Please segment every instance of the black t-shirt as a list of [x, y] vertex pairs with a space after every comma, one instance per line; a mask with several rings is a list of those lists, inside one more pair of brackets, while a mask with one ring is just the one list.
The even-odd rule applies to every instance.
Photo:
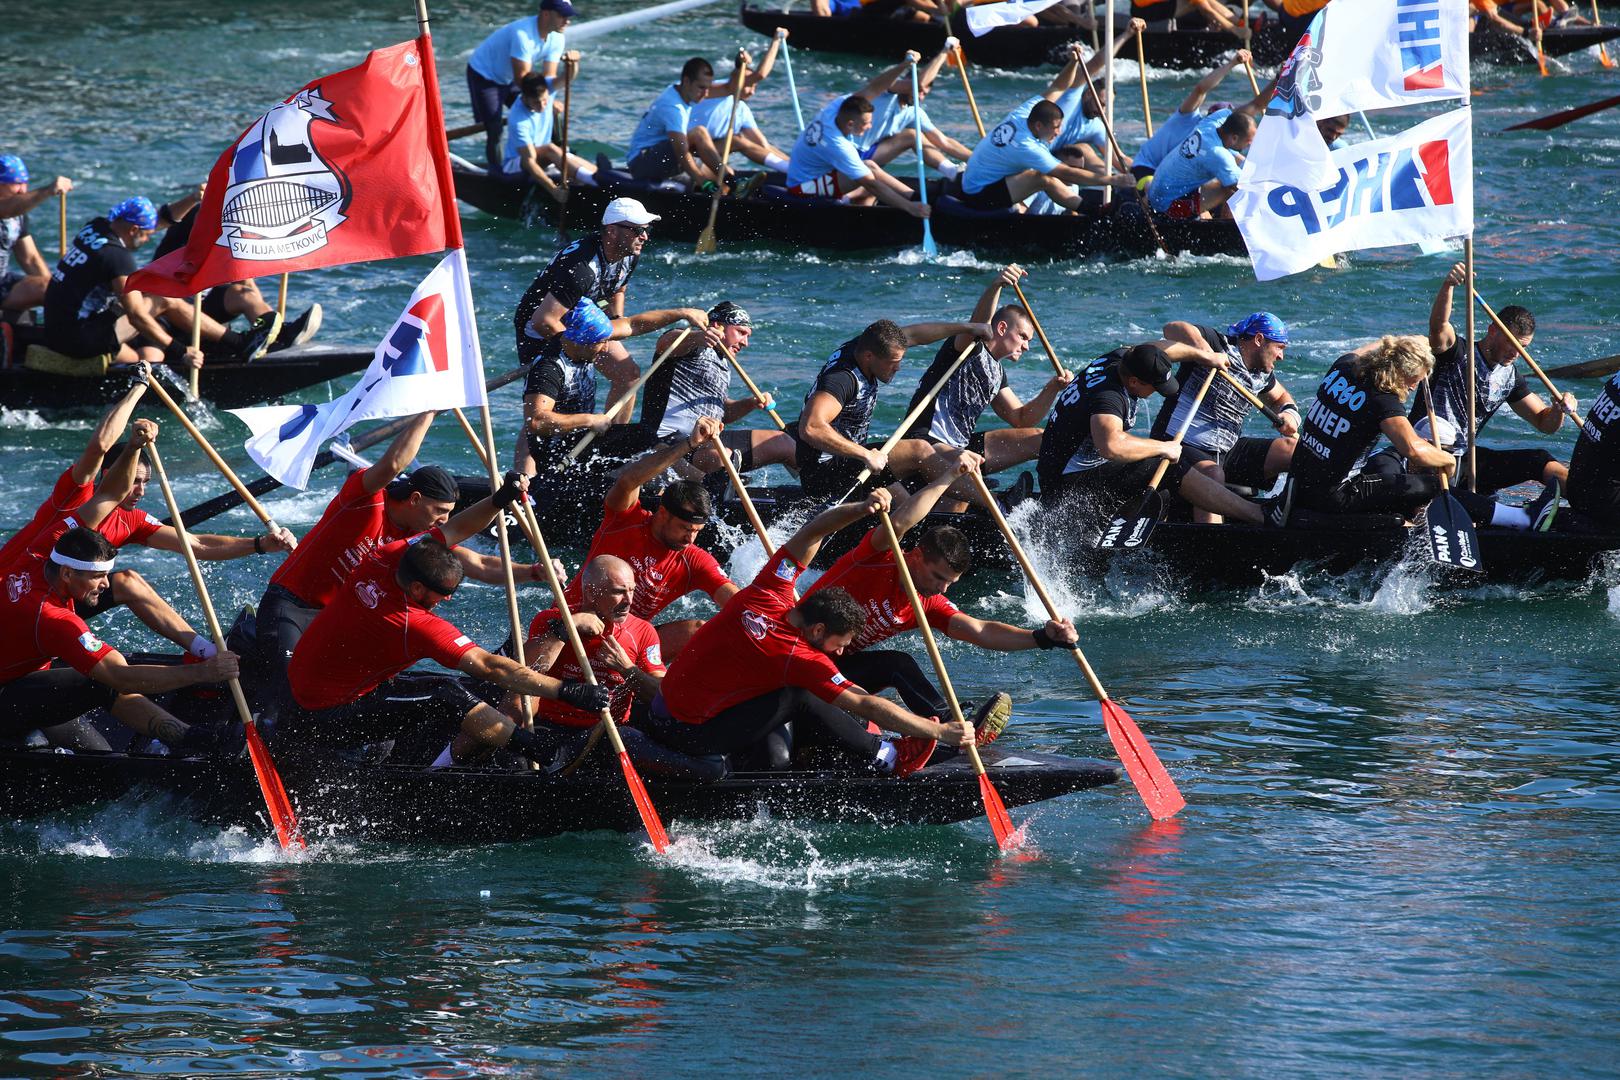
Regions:
[[[978, 421], [995, 396], [1009, 384], [1001, 361], [992, 356], [982, 343], [976, 342], [972, 351], [907, 433], [907, 437], [941, 442], [959, 449], [966, 447], [974, 435]], [[908, 412], [938, 381], [961, 354], [952, 337], [943, 342], [934, 359], [923, 374], [908, 406]]]
[[[1153, 438], [1168, 440], [1183, 424], [1206, 378], [1215, 379], [1187, 430], [1184, 441], [1187, 445], [1214, 453], [1223, 453], [1235, 446], [1253, 406], [1232, 385], [1206, 365], [1187, 361], [1175, 373], [1181, 390], [1175, 399], [1166, 401], [1157, 414], [1151, 432]], [[1252, 372], [1244, 363], [1239, 345], [1213, 326], [1197, 326], [1209, 348], [1224, 353], [1230, 362], [1229, 372], [1258, 397], [1268, 392], [1278, 383], [1273, 372]]]
[[90, 318], [110, 307], [119, 298], [112, 286], [114, 280], [132, 274], [136, 268], [133, 254], [112, 231], [109, 220], [100, 216], [81, 229], [71, 242], [70, 249], [55, 268], [45, 296], [44, 309], [47, 326], [68, 324]]
[[832, 456], [804, 441], [801, 435], [801, 427], [811, 401], [817, 392], [830, 394], [840, 403], [841, 409], [831, 422], [831, 427], [846, 439], [858, 444], [863, 443], [868, 434], [880, 382], [862, 372], [856, 360], [856, 339], [842, 345], [828, 358], [804, 400], [804, 409], [791, 428], [797, 443], [797, 467], [802, 468], [820, 463]]
[[[527, 372], [524, 394], [546, 396], [554, 401], [553, 411], [560, 414], [592, 413], [596, 411], [597, 383], [595, 366], [590, 363], [578, 363], [565, 355], [537, 359]], [[584, 433], [581, 429], [544, 437], [531, 434], [529, 438], [531, 452], [540, 468], [555, 468], [565, 460], [567, 454]]]
[[[1468, 427], [1467, 404], [1467, 369], [1461, 358], [1464, 342], [1459, 335], [1450, 348], [1436, 355], [1434, 371], [1430, 380], [1437, 417], [1450, 421], [1460, 435], [1459, 447], [1465, 447]], [[1522, 374], [1513, 364], [1492, 367], [1484, 360], [1475, 341], [1476, 428], [1481, 430], [1502, 405], [1515, 403], [1532, 393]], [[1420, 391], [1415, 396], [1407, 418], [1415, 425], [1427, 417], [1427, 405]]]
[[161, 237], [152, 257], [152, 261], [159, 259], [173, 251], [182, 248], [188, 242], [190, 233], [197, 218], [200, 207], [200, 203], [192, 208], [183, 218], [166, 229]]
[[1117, 416], [1128, 432], [1134, 424], [1141, 402], [1127, 391], [1119, 373], [1119, 364], [1128, 349], [1121, 347], [1092, 362], [1083, 373], [1060, 393], [1047, 420], [1037, 463], [1037, 472], [1043, 488], [1054, 487], [1062, 476], [1097, 468], [1105, 461], [1092, 440], [1091, 421], [1094, 416]]
[[1407, 407], [1398, 395], [1357, 383], [1356, 357], [1350, 353], [1337, 360], [1324, 376], [1311, 403], [1303, 416], [1299, 439], [1290, 469], [1297, 491], [1319, 491], [1335, 487], [1360, 468], [1381, 434], [1381, 423], [1386, 419], [1403, 416]]
[[729, 363], [711, 346], [702, 343], [699, 348], [683, 356], [672, 356], [648, 379], [643, 388], [641, 424], [656, 428], [657, 436], [690, 435], [698, 418], [708, 417], [723, 421], [731, 373]]
[[1598, 394], [1582, 426], [1569, 466], [1571, 487], [1593, 484], [1620, 485], [1620, 373], [1606, 382]]
[[560, 335], [544, 339], [529, 329], [529, 321], [548, 295], [554, 295], [564, 307], [571, 310], [582, 298], [602, 305], [624, 289], [638, 262], [638, 256], [630, 255], [613, 262], [607, 261], [602, 250], [600, 233], [576, 240], [557, 253], [544, 271], [537, 275], [520, 300], [514, 318], [520, 360], [537, 355], [553, 357], [560, 354]]
[[20, 239], [30, 236], [27, 213], [13, 217], [0, 218], [0, 280], [10, 272], [12, 253], [13, 249]]

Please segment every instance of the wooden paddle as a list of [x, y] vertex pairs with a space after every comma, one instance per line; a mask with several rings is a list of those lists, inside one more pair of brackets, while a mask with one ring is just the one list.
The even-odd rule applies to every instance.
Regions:
[[1251, 61], [1245, 60], [1244, 65], [1249, 83], [1250, 82], [1252, 94], [1257, 98], [1260, 92], [1255, 72]]
[[[952, 721], [959, 723], [966, 722], [931, 627], [924, 615], [924, 607], [906, 563], [905, 555], [889, 514], [881, 510], [878, 516], [894, 558], [898, 577], [917, 618], [917, 624], [949, 707]], [[1004, 850], [1020, 845], [1023, 837], [1015, 831], [1003, 801], [989, 779], [975, 743], [969, 742], [963, 745], [978, 779], [980, 792], [990, 826], [998, 847]]]
[[[1612, 68], [1616, 66], [1615, 61], [1611, 59], [1607, 52], [1605, 44], [1600, 42], [1598, 46], [1600, 62], [1604, 68]], [[1592, 20], [1594, 26], [1602, 26], [1597, 0], [1591, 0]]]
[[1570, 379], [1605, 378], [1620, 370], [1620, 354], [1564, 365], [1547, 370], [1547, 376]]
[[[668, 357], [673, 354], [687, 336], [691, 333], [692, 327], [688, 326], [681, 330], [669, 347], [656, 356], [654, 360], [628, 391], [610, 406], [605, 416], [611, 421], [635, 396]], [[598, 434], [595, 429], [589, 429], [567, 455], [568, 462], [576, 461], [581, 453], [594, 441]]]
[[[149, 380], [150, 391], [155, 394], [170, 411], [250, 509], [271, 531], [280, 528], [277, 524], [202, 433], [161, 385], [160, 380], [155, 377]], [[170, 522], [178, 530], [184, 525], [182, 521]]]
[[[669, 845], [669, 838], [642, 780], [630, 759], [610, 709], [603, 709], [599, 715], [599, 724], [606, 731], [611, 745], [618, 758], [632, 800], [656, 852], [664, 853]], [[584, 646], [574, 623], [561, 581], [558, 577], [543, 535], [537, 528], [535, 542], [536, 560], [542, 565], [571, 648], [586, 682], [596, 686], [597, 681]]]
[[[1185, 800], [1136, 723], [1123, 708], [1110, 699], [1080, 647], [1076, 644], [1070, 651], [1100, 706], [1105, 728], [1115, 751], [1124, 765], [1152, 817], [1157, 820], [1171, 818], [1185, 806]], [[1024, 573], [1051, 619], [1061, 619], [1060, 613], [981, 475], [973, 474], [982, 502], [990, 511]]]
[[[201, 339], [202, 305], [203, 293], [197, 293], [193, 295], [192, 314], [192, 324], [190, 334], [190, 346], [194, 349], [200, 349]], [[188, 395], [191, 402], [200, 400], [200, 369], [193, 364], [188, 374]]]
[[1497, 328], [1515, 348], [1519, 355], [1523, 358], [1553, 397], [1556, 404], [1568, 417], [1578, 425], [1582, 422], [1581, 418], [1574, 412], [1564, 400], [1564, 396], [1511, 330], [1505, 325], [1497, 314], [1477, 291], [1473, 291], [1474, 297]]
[[[1476, 325], [1474, 305], [1470, 302], [1466, 306], [1466, 338], [1464, 354], [1469, 360], [1467, 367], [1467, 420], [1468, 426], [1467, 439], [1468, 490], [1475, 490], [1478, 476], [1476, 446], [1478, 429], [1477, 414], [1477, 398]], [[1470, 292], [1474, 289], [1475, 275], [1473, 239], [1471, 232], [1464, 241], [1465, 277]]]
[[1280, 412], [1272, 407], [1236, 378], [1225, 368], [1216, 369], [1223, 378], [1271, 422], [1274, 427], [1281, 428], [1283, 424]]
[[1595, 113], [1620, 105], [1620, 94], [1584, 105], [1568, 109], [1507, 127], [1506, 131], [1526, 129], [1543, 130], [1551, 130]]
[[58, 192], [58, 199], [59, 204], [58, 209], [61, 258], [65, 259], [67, 255], [69, 240], [67, 222], [66, 192]]
[[776, 31], [776, 36], [784, 42], [781, 51], [785, 71], [798, 129], [802, 133], [805, 127], [805, 123], [791, 63], [791, 51], [786, 42], [788, 35], [787, 29], [779, 26]]
[[458, 127], [447, 129], [446, 137], [449, 142], [485, 132], [485, 125], [479, 121]]
[[[244, 733], [250, 756], [279, 844], [283, 850], [306, 847], [296, 816], [269, 751], [262, 741], [238, 679], [233, 677], [228, 684]], [[218, 651], [227, 650], [226, 637], [212, 603], [188, 532], [180, 515], [173, 491], [155, 444], [148, 444], [145, 449], [161, 487], [192, 581], [205, 615], [210, 634]]]
[[[913, 94], [915, 150], [917, 161], [919, 198], [922, 206], [927, 207], [926, 170], [922, 126], [922, 112], [917, 65], [914, 59], [910, 64], [910, 75]], [[933, 236], [930, 219], [925, 216], [922, 220], [923, 228], [923, 254], [926, 259], [932, 260], [938, 257], [938, 249]]]
[[[1466, 510], [1451, 492], [1447, 473], [1438, 472], [1440, 493], [1428, 506], [1426, 517], [1432, 559], [1444, 565], [1479, 572], [1484, 570], [1478, 558], [1479, 544], [1474, 524]], [[1423, 386], [1430, 426], [1431, 439], [1436, 449], [1442, 449], [1439, 437], [1429, 382], [1425, 378]]]
[[[1168, 510], [1158, 486], [1171, 464], [1169, 457], [1162, 457], [1144, 493], [1134, 504], [1127, 503], [1112, 517], [1096, 545], [1099, 550], [1135, 549], [1145, 543]], [[1214, 380], [1212, 376], [1206, 378], [1196, 394], [1191, 408], [1171, 440], [1170, 445], [1180, 445]]]
[[1061, 375], [1065, 374], [1065, 370], [1041, 324], [1019, 283], [1015, 281], [1013, 287], [1020, 303], [1031, 320], [1037, 335], [1054, 369], [1055, 374]]
[[[1158, 229], [1153, 216], [1153, 210], [1147, 201], [1145, 193], [1139, 188], [1133, 188], [1144, 215], [1144, 219], [1159, 250], [1169, 257], [1171, 253]], [[1112, 125], [1107, 118], [1107, 111], [1105, 110], [1098, 116], [1102, 123], [1115, 159], [1123, 162], [1126, 158], [1115, 136]], [[1079, 69], [1094, 100], [1103, 100], [1097, 93], [1093, 80], [1085, 63], [1080, 63]]]
[[1134, 35], [1136, 52], [1138, 56], [1140, 86], [1144, 109], [1144, 119], [1147, 137], [1152, 139], [1154, 132], [1146, 73], [1146, 65], [1144, 55], [1144, 48], [1141, 33]]
[[[465, 435], [471, 444], [480, 463], [488, 471], [493, 471], [483, 443], [460, 408], [451, 410]], [[526, 503], [521, 499], [514, 507], [514, 516], [533, 549], [538, 545], [538, 525]]]
[[269, 333], [265, 340], [266, 349], [276, 342], [284, 325], [288, 298], [289, 274], [285, 272], [280, 274], [277, 303], [271, 328]]
[[774, 408], [766, 406], [769, 399], [758, 387], [731, 351], [722, 343], [716, 343], [715, 350], [728, 361], [739, 376], [750, 393], [771, 418], [779, 430], [786, 432], [787, 426]]
[[[905, 416], [894, 432], [880, 449], [887, 456], [904, 436], [905, 432], [910, 428], [941, 391], [946, 383], [980, 342], [976, 337], [958, 356], [930, 389]], [[872, 476], [871, 468], [863, 468], [850, 490], [835, 502], [844, 503]]]
[[956, 64], [964, 89], [965, 94], [979, 138], [983, 139], [986, 135], [986, 130], [966, 71], [967, 63], [959, 43], [955, 50]]
[[716, 438], [717, 450], [734, 489], [744, 508], [746, 514], [760, 539], [767, 558], [774, 556], [776, 549], [754, 504], [742, 478], [731, 461], [729, 454]]
[[726, 192], [726, 174], [736, 128], [737, 113], [748, 65], [744, 54], [739, 52], [736, 61], [728, 126], [719, 161], [719, 172], [707, 222], [696, 244], [695, 253], [699, 255], [713, 253], [717, 248], [715, 228], [721, 198]]
[[566, 245], [570, 238], [567, 226], [567, 212], [570, 194], [569, 177], [571, 90], [579, 65], [571, 52], [564, 56], [564, 72], [565, 80], [561, 121], [561, 195], [558, 212], [558, 241]]

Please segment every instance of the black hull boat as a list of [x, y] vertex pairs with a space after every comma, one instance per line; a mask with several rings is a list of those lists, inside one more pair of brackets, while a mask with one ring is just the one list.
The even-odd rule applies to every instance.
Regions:
[[[787, 12], [742, 6], [741, 20], [747, 28], [770, 37], [779, 26], [789, 29], [794, 47], [897, 59], [909, 48], [927, 57], [944, 48], [945, 27], [878, 16], [821, 17], [805, 12]], [[958, 14], [952, 28], [972, 64], [1003, 69], [1062, 65], [1066, 44], [1077, 39], [1090, 46], [1091, 32], [1055, 26], [1001, 28], [977, 38], [965, 28], [965, 16]], [[1152, 67], [1191, 70], [1208, 69], [1240, 45], [1230, 33], [1206, 29], [1149, 30], [1142, 35], [1144, 59]], [[1527, 65], [1536, 63], [1534, 44], [1488, 27], [1470, 35], [1472, 59], [1506, 65]], [[1543, 49], [1548, 56], [1562, 56], [1620, 38], [1620, 25], [1549, 27], [1543, 33]], [[1289, 54], [1294, 43], [1275, 22], [1267, 22], [1255, 31], [1250, 47], [1257, 65], [1276, 66]]]
[[[206, 361], [199, 378], [201, 396], [218, 408], [235, 408], [275, 402], [299, 391], [364, 369], [373, 359], [373, 350], [321, 344], [307, 344], [276, 351], [252, 362], [214, 357]], [[52, 412], [101, 408], [119, 398], [129, 386], [128, 375], [115, 368], [104, 374], [78, 375], [39, 370], [20, 362], [0, 368], [0, 405], [15, 409], [34, 409]]]
[[[988, 254], [1006, 254], [1024, 260], [1086, 258], [1137, 258], [1153, 254], [1158, 247], [1135, 198], [1126, 197], [1095, 211], [1063, 216], [976, 211], [939, 191], [937, 182], [931, 182], [932, 230], [938, 243]], [[830, 199], [797, 197], [780, 186], [780, 173], [771, 175], [754, 195], [722, 198], [714, 232], [721, 245], [770, 243], [796, 249], [851, 251], [910, 248], [921, 244], [922, 222], [899, 209], [883, 206], [853, 206]], [[458, 161], [453, 165], [457, 196], [463, 202], [492, 215], [555, 226], [560, 213], [576, 235], [596, 229], [608, 200], [623, 194], [636, 198], [663, 219], [656, 226], [659, 239], [696, 240], [707, 222], [712, 195], [674, 190], [637, 181], [617, 170], [599, 174], [599, 186], [571, 185], [566, 212], [538, 191], [495, 178], [471, 163]], [[1157, 229], [1172, 253], [1242, 255], [1246, 250], [1234, 221], [1225, 220], [1179, 222], [1156, 216]]]

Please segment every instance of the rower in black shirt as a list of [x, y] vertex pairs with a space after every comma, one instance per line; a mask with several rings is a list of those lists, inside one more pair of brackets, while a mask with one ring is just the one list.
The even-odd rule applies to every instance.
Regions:
[[[1219, 482], [1265, 490], [1290, 465], [1300, 421], [1298, 405], [1274, 373], [1288, 343], [1288, 329], [1281, 319], [1269, 312], [1255, 312], [1223, 332], [1214, 327], [1177, 321], [1164, 326], [1164, 339], [1227, 358], [1226, 371], [1260, 399], [1279, 411], [1282, 420], [1281, 437], [1243, 437], [1242, 429], [1254, 406], [1206, 361], [1183, 363], [1176, 373], [1181, 392], [1161, 407], [1151, 430], [1152, 438], [1166, 439], [1181, 428], [1206, 379], [1214, 379], [1183, 438], [1182, 460]], [[1218, 524], [1219, 516], [1200, 509], [1194, 511], [1193, 520]]]
[[[1141, 401], [1157, 393], [1172, 400], [1181, 389], [1172, 371], [1175, 360], [1194, 360], [1204, 353], [1180, 343], [1164, 340], [1130, 347], [1123, 346], [1097, 359], [1060, 394], [1046, 425], [1037, 466], [1042, 502], [1050, 506], [1074, 506], [1087, 515], [1105, 516], [1115, 511], [1125, 499], [1141, 494], [1164, 457], [1173, 465], [1163, 485], [1195, 507], [1251, 524], [1262, 522], [1261, 507], [1237, 495], [1193, 466], [1180, 443], [1131, 435]], [[1208, 356], [1207, 363], [1223, 366], [1225, 356]]]
[[930, 344], [960, 333], [988, 339], [991, 329], [982, 323], [926, 322], [902, 326], [886, 319], [870, 324], [858, 337], [842, 344], [825, 362], [806, 398], [801, 414], [789, 429], [797, 442], [796, 461], [805, 495], [819, 500], [844, 496], [863, 469], [869, 469], [878, 483], [889, 483], [888, 455], [880, 449], [865, 446], [879, 386], [893, 380], [910, 346]]
[[29, 173], [23, 160], [15, 154], [0, 155], [0, 310], [21, 312], [36, 307], [42, 302], [49, 279], [49, 269], [30, 232], [28, 213], [50, 199], [64, 194], [72, 188], [72, 181], [62, 176], [32, 191], [28, 189]]
[[1604, 383], [1585, 419], [1572, 456], [1569, 469], [1568, 496], [1572, 508], [1604, 529], [1620, 531], [1620, 373]]

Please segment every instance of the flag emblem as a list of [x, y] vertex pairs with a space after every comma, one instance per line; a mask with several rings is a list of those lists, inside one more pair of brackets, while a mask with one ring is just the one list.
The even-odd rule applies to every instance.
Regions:
[[384, 369], [394, 376], [402, 376], [445, 371], [449, 368], [445, 323], [445, 306], [442, 294], [431, 293], [422, 297], [410, 306], [382, 346]]
[[308, 254], [327, 245], [327, 231], [342, 224], [349, 194], [347, 181], [318, 153], [310, 130], [316, 120], [337, 125], [331, 102], [323, 98], [319, 86], [299, 91], [288, 100], [273, 107], [248, 129], [233, 148], [227, 187], [220, 215], [221, 231], [216, 243], [241, 260], [272, 261]]

